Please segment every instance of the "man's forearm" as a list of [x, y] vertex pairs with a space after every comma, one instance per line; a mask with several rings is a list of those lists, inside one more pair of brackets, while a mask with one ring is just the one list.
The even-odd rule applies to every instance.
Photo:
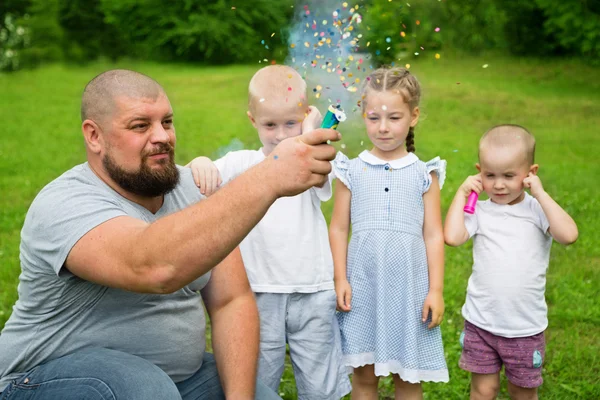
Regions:
[[207, 272], [231, 252], [260, 220], [277, 197], [261, 179], [260, 170], [255, 167], [231, 182], [209, 198], [172, 215], [162, 218], [148, 226], [137, 240], [144, 245], [132, 250], [132, 259], [142, 267], [154, 270], [162, 268], [164, 292], [177, 290]]
[[211, 315], [213, 347], [220, 378], [227, 398], [244, 399], [254, 399], [259, 343], [259, 322], [258, 311], [252, 294], [250, 291], [248, 296], [241, 296], [232, 301]]

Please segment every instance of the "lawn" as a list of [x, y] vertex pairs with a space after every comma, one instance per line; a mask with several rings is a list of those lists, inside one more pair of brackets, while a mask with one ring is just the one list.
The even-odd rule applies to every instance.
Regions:
[[[547, 349], [541, 399], [600, 399], [600, 255], [598, 236], [600, 203], [596, 180], [600, 176], [598, 128], [600, 124], [600, 70], [575, 61], [545, 61], [496, 57], [443, 57], [439, 60], [412, 62], [411, 69], [420, 79], [424, 88], [421, 106], [423, 116], [416, 132], [417, 155], [424, 161], [438, 155], [448, 160], [448, 177], [442, 192], [442, 202], [445, 213], [457, 188], [467, 175], [475, 173], [477, 140], [485, 130], [497, 123], [517, 123], [529, 128], [537, 138], [536, 162], [540, 164], [540, 175], [545, 188], [577, 221], [580, 234], [578, 242], [568, 248], [554, 243], [547, 279], [546, 297], [549, 307], [549, 327], [546, 333]], [[83, 87], [92, 77], [114, 65], [95, 63], [85, 67], [56, 65], [0, 76], [0, 117], [3, 122], [0, 150], [0, 328], [4, 324], [16, 299], [19, 270], [19, 234], [28, 206], [41, 188], [70, 167], [85, 160], [79, 117], [79, 102]], [[219, 68], [172, 64], [168, 65], [125, 62], [118, 66], [136, 69], [158, 79], [168, 91], [174, 110], [178, 136], [177, 161], [183, 165], [196, 155], [216, 156], [229, 148], [258, 148], [259, 142], [245, 115], [247, 83], [259, 65], [223, 67]], [[446, 249], [445, 319], [442, 329], [450, 375], [450, 384], [424, 384], [426, 399], [468, 399], [469, 376], [456, 366], [461, 351], [458, 341], [463, 322], [460, 312], [471, 267], [471, 246]], [[337, 147], [353, 158], [369, 143], [357, 118], [339, 127], [345, 138]], [[293, 380], [288, 367], [280, 390], [285, 399], [295, 399]], [[381, 396], [388, 399], [393, 393], [390, 378], [381, 381]], [[322, 207], [328, 219], [333, 205], [330, 201]], [[504, 390], [499, 398], [509, 398]]]

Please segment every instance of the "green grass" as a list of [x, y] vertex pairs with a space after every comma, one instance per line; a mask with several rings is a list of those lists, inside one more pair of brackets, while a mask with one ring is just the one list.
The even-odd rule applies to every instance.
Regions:
[[[547, 333], [547, 356], [540, 396], [545, 399], [600, 399], [600, 279], [599, 217], [600, 205], [596, 181], [600, 175], [597, 153], [600, 149], [597, 128], [600, 124], [600, 71], [575, 61], [544, 61], [492, 57], [484, 58], [442, 58], [441, 60], [412, 62], [411, 71], [415, 72], [423, 84], [422, 119], [418, 127], [416, 141], [417, 154], [424, 160], [438, 155], [448, 160], [448, 174], [442, 200], [445, 213], [456, 189], [466, 176], [473, 173], [478, 139], [485, 130], [497, 123], [518, 123], [530, 129], [537, 138], [537, 160], [544, 188], [577, 220], [580, 233], [579, 242], [567, 248], [554, 244], [546, 290], [550, 323]], [[28, 206], [41, 188], [70, 167], [85, 160], [78, 113], [81, 90], [95, 74], [115, 66], [99, 63], [84, 67], [54, 65], [35, 70], [0, 76], [0, 115], [2, 122], [0, 154], [0, 327], [4, 324], [16, 299], [19, 270], [19, 234]], [[123, 63], [118, 67], [134, 68], [158, 79], [168, 92], [175, 111], [178, 137], [177, 162], [185, 163], [198, 154], [213, 156], [237, 138], [248, 148], [258, 148], [259, 142], [245, 116], [247, 83], [259, 65], [210, 68], [182, 65]], [[442, 328], [451, 380], [449, 384], [424, 384], [426, 399], [463, 399], [468, 397], [469, 376], [457, 367], [460, 350], [458, 339], [463, 322], [460, 312], [471, 267], [471, 246], [446, 249], [446, 316]], [[359, 121], [341, 125], [346, 154], [355, 157], [368, 143]], [[287, 400], [295, 398], [294, 383], [288, 365], [281, 390]], [[392, 398], [393, 388], [390, 379], [382, 379], [381, 398]], [[328, 219], [333, 205], [330, 201], [322, 207]], [[500, 398], [509, 398], [504, 389]]]

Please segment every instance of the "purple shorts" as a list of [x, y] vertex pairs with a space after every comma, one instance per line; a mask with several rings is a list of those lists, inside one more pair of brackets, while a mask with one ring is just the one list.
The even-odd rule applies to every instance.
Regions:
[[529, 337], [508, 338], [497, 336], [470, 323], [465, 320], [465, 328], [460, 338], [463, 349], [459, 364], [460, 368], [473, 373], [484, 374], [494, 374], [499, 372], [504, 364], [507, 378], [511, 383], [519, 387], [530, 388], [539, 387], [542, 383], [542, 365], [545, 354], [545, 345], [544, 332]]

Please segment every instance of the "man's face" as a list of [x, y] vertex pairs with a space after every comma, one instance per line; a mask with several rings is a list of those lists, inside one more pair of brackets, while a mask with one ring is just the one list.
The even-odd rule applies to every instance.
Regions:
[[145, 98], [117, 97], [111, 119], [106, 121], [102, 127], [103, 135], [102, 163], [110, 178], [125, 190], [138, 195], [148, 197], [154, 197], [166, 194], [175, 187], [179, 179], [179, 173], [174, 162], [174, 150], [176, 139], [171, 105], [166, 95], [162, 94], [155, 99]]
[[517, 147], [492, 147], [480, 150], [480, 164], [476, 164], [480, 171], [484, 190], [493, 202], [499, 204], [515, 204], [523, 200], [524, 194], [524, 188], [523, 181], [528, 175], [532, 167], [529, 164], [526, 159], [524, 150]]
[[269, 100], [263, 102], [259, 102], [255, 105], [253, 114], [249, 112], [248, 115], [253, 125], [257, 129], [263, 148], [264, 155], [270, 154], [277, 144], [286, 138], [298, 136], [302, 133], [302, 122], [305, 118], [306, 106], [302, 106], [303, 101], [290, 99], [288, 101], [282, 99], [281, 101]]

